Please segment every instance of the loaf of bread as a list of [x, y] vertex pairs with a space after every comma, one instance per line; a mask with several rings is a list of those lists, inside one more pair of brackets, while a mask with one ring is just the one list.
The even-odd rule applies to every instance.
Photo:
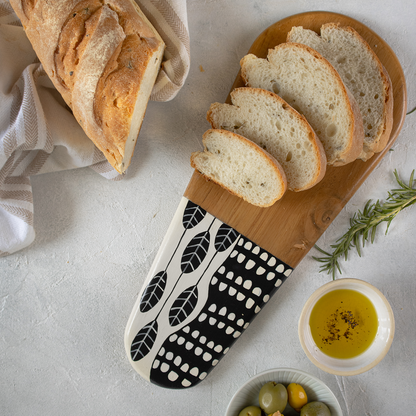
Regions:
[[322, 26], [320, 30], [320, 36], [313, 31], [297, 27], [292, 28], [287, 37], [288, 42], [295, 42], [304, 44], [316, 50], [333, 65], [356, 100], [359, 106], [362, 115], [365, 135], [363, 152], [359, 157], [365, 161], [369, 159], [374, 153], [378, 153], [385, 148], [392, 129], [393, 111], [393, 96], [391, 82], [388, 74], [376, 55], [365, 40], [352, 27], [342, 27], [338, 24], [330, 23]]
[[265, 207], [272, 205], [283, 196], [287, 187], [286, 176], [281, 166], [273, 157], [251, 141], [237, 134], [225, 130], [211, 129], [204, 133], [203, 138], [204, 151], [191, 153], [191, 166], [202, 174], [208, 179], [218, 184], [233, 194], [256, 206]]
[[282, 166], [286, 175], [288, 188], [293, 191], [301, 191], [312, 187], [323, 178], [326, 170], [326, 158], [323, 146], [306, 119], [285, 102], [282, 98], [273, 93], [263, 89], [246, 87], [234, 89], [231, 93], [232, 105], [217, 103], [212, 104], [206, 118], [213, 128], [228, 130], [243, 136], [254, 142], [272, 155]]
[[164, 50], [164, 42], [133, 0], [10, 0], [11, 5], [20, 19], [28, 38], [44, 68], [56, 88], [60, 93], [86, 134], [103, 153], [114, 168], [120, 173], [124, 172], [130, 163], [150, 95], [160, 67]]
[[265, 89], [276, 93], [303, 115], [309, 122], [324, 146], [328, 164], [336, 166], [344, 165], [357, 159], [362, 152], [364, 135], [362, 119], [357, 103], [342, 81], [339, 75], [332, 65], [317, 52], [307, 46], [295, 43], [283, 43], [270, 50], [267, 59], [261, 59], [251, 54], [241, 58], [241, 74], [247, 86]]

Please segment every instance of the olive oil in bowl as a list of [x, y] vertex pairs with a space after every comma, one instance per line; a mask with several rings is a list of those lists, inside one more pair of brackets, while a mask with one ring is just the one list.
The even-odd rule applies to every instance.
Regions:
[[378, 327], [378, 318], [376, 310], [373, 304], [368, 297], [358, 291], [349, 289], [338, 289], [329, 292], [320, 298], [314, 306], [311, 312], [309, 323], [313, 339], [319, 349], [324, 353], [331, 357], [341, 359], [347, 359], [355, 357], [363, 353], [371, 345], [375, 338]]
[[394, 338], [395, 326], [393, 310], [382, 292], [375, 287], [363, 280], [351, 278], [343, 278], [334, 280], [323, 285], [314, 291], [306, 302], [300, 315], [298, 326], [299, 339], [302, 347], [307, 356], [318, 368], [331, 374], [346, 376], [356, 375], [367, 371], [377, 365], [388, 352]]

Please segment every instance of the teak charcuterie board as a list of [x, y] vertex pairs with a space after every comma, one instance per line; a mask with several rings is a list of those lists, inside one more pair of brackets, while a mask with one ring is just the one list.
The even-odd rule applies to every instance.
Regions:
[[[289, 17], [269, 27], [255, 41], [248, 52], [266, 59], [268, 50], [285, 41], [287, 34], [293, 26], [299, 26], [319, 32], [321, 25], [330, 22], [339, 23], [343, 26], [351, 26], [369, 43], [390, 75], [393, 87], [394, 99], [394, 123], [389, 143], [384, 151], [374, 156], [365, 163], [359, 160], [343, 167], [328, 167], [325, 178], [316, 186], [304, 192], [287, 192], [283, 198], [271, 207], [266, 209], [254, 207], [220, 189], [217, 185], [207, 181], [199, 174], [195, 172], [185, 192], [185, 196], [205, 209], [287, 263], [294, 267], [298, 264], [323, 233], [336, 216], [380, 161], [396, 139], [402, 126], [406, 111], [406, 92], [405, 79], [400, 64], [392, 50], [378, 35], [361, 23], [346, 16], [327, 12], [310, 12]], [[231, 90], [245, 85], [238, 75]], [[276, 238], [277, 235], [285, 235], [284, 239]]]
[[[268, 50], [285, 41], [288, 31], [294, 26], [301, 26], [318, 32], [322, 24], [333, 22], [352, 27], [367, 41], [389, 73], [392, 82], [394, 103], [393, 128], [387, 147], [366, 162], [359, 160], [342, 167], [328, 167], [325, 178], [310, 190], [295, 193], [288, 191], [279, 202], [266, 209], [252, 206], [195, 172], [192, 177], [142, 288], [127, 324], [125, 335], [125, 349], [133, 368], [147, 380], [166, 388], [187, 388], [199, 383], [214, 368], [311, 248], [388, 151], [399, 135], [406, 113], [406, 88], [404, 75], [399, 61], [387, 43], [365, 25], [349, 17], [329, 12], [309, 12], [288, 17], [267, 28], [255, 41], [248, 52], [265, 59]], [[232, 88], [244, 86], [239, 73]]]

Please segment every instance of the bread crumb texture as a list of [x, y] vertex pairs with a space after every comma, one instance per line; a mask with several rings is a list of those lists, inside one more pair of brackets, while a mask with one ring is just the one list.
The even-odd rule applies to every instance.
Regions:
[[232, 105], [216, 103], [212, 104], [206, 117], [214, 128], [225, 129], [241, 135], [251, 140], [276, 158], [285, 171], [289, 190], [299, 191], [310, 188], [323, 178], [326, 168], [326, 156], [321, 143], [315, 134], [309, 123], [281, 98], [275, 94], [263, 89], [246, 87], [235, 89], [231, 94]]
[[258, 146], [242, 136], [223, 130], [212, 129], [207, 131], [203, 136], [204, 152], [194, 152], [191, 157], [191, 165], [208, 178], [217, 183], [235, 195], [254, 205], [265, 207], [269, 206], [281, 198], [286, 190], [286, 178], [283, 170], [276, 160], [275, 160]]
[[340, 75], [343, 81], [354, 97], [358, 104], [362, 117], [365, 137], [364, 142], [364, 152], [379, 152], [384, 148], [390, 135], [391, 127], [387, 125], [389, 120], [392, 116], [392, 94], [389, 77], [378, 58], [364, 39], [352, 27], [342, 27], [338, 24], [330, 23], [321, 27], [320, 36], [313, 31], [299, 27], [292, 28], [288, 35], [288, 41], [304, 44], [316, 50], [331, 63]]
[[362, 123], [361, 116], [356, 121], [348, 93], [340, 77], [333, 67], [320, 55], [315, 51], [303, 45], [291, 43], [284, 43], [269, 51], [267, 59], [261, 59], [250, 54], [241, 59], [242, 76], [248, 86], [266, 89], [275, 93], [281, 97], [306, 118], [323, 144], [326, 153], [328, 164], [348, 163], [356, 159], [361, 152], [363, 137], [359, 138], [361, 148], [355, 149], [352, 144], [355, 139], [355, 123]]

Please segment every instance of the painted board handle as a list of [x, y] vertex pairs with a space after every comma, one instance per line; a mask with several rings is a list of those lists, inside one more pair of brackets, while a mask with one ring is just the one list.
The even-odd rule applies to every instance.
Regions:
[[166, 388], [178, 389], [191, 387], [201, 382], [218, 363], [292, 271], [290, 267], [188, 199], [183, 197], [137, 299], [127, 324], [124, 341], [127, 355], [133, 368], [148, 381]]

